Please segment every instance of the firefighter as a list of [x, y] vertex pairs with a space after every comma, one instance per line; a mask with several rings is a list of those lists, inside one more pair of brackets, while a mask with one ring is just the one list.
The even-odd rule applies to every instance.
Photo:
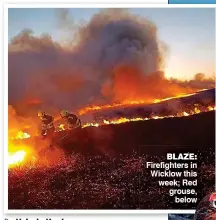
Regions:
[[60, 112], [60, 116], [66, 121], [67, 125], [67, 129], [70, 130], [77, 128], [81, 128], [81, 122], [79, 118], [74, 114], [67, 111], [68, 110], [63, 110]]
[[42, 121], [42, 128], [41, 133], [42, 137], [47, 136], [52, 137], [54, 132], [55, 132], [54, 121], [54, 117], [50, 115], [47, 114], [47, 113], [40, 111], [38, 113], [38, 117], [40, 117]]

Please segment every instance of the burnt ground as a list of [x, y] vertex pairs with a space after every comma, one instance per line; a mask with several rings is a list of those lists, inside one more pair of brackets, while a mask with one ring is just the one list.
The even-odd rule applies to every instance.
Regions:
[[[35, 167], [29, 168], [25, 167], [9, 170], [9, 191], [8, 195], [9, 209], [194, 209], [197, 204], [175, 204], [168, 194], [168, 187], [159, 187], [156, 179], [150, 176], [150, 170], [146, 168], [146, 161], [159, 162], [166, 161], [166, 153], [193, 152], [198, 154], [198, 187], [196, 188], [198, 193], [198, 202], [208, 193], [213, 190], [215, 182], [215, 168], [214, 164], [215, 158], [215, 112], [202, 113], [202, 114], [179, 118], [173, 118], [158, 120], [152, 120], [141, 122], [134, 122], [116, 125], [112, 125], [102, 126], [98, 128], [94, 127], [90, 127], [71, 133], [69, 137], [59, 142], [61, 148], [65, 151], [67, 156], [60, 162], [49, 168]], [[58, 140], [65, 134], [61, 131], [55, 139]]]

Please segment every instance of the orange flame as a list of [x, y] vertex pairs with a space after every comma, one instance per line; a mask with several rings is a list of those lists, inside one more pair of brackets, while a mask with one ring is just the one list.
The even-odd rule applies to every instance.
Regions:
[[[147, 101], [142, 100], [138, 101], [126, 101], [119, 103], [109, 104], [101, 106], [88, 106], [79, 110], [79, 115], [83, 115], [89, 112], [97, 111], [102, 110], [113, 108], [120, 107], [120, 106], [124, 107], [130, 105], [135, 105], [148, 104], [152, 103], [151, 101]], [[197, 93], [191, 93], [189, 94], [180, 94], [176, 96], [172, 97], [170, 97], [162, 99], [155, 99], [153, 102], [154, 103], [158, 103], [170, 100], [179, 98], [188, 97], [193, 95]], [[202, 91], [204, 90], [199, 90]]]
[[20, 150], [12, 153], [11, 151], [8, 155], [8, 167], [11, 167], [21, 164], [25, 158], [26, 154], [27, 153], [23, 150]]
[[33, 146], [29, 146], [20, 142], [18, 143], [14, 140], [22, 140], [27, 139], [31, 137], [31, 135], [25, 132], [21, 131], [20, 131], [13, 137], [8, 139], [8, 168], [10, 168], [23, 164], [25, 159], [29, 156], [28, 154], [32, 151], [31, 148]]
[[25, 132], [21, 131], [19, 131], [14, 139], [26, 139], [31, 137], [31, 135]]
[[83, 125], [83, 129], [85, 127], [95, 126], [96, 127], [103, 125], [114, 124], [118, 124], [130, 122], [137, 121], [142, 121], [158, 119], [170, 118], [177, 117], [186, 117], [192, 115], [198, 114], [202, 112], [214, 111], [216, 108], [215, 106], [208, 106], [205, 111], [202, 111], [196, 107], [192, 110], [189, 112], [184, 111], [179, 113], [176, 115], [172, 115], [162, 116], [156, 115], [149, 117], [143, 118], [139, 117], [133, 118], [128, 118], [122, 117], [117, 119], [107, 120], [109, 119], [104, 119], [102, 123], [87, 123]]
[[[166, 118], [181, 117], [187, 117], [191, 115], [203, 113], [202, 112], [214, 111], [216, 108], [215, 106], [212, 106], [202, 107], [197, 104], [195, 104], [192, 108], [179, 112], [174, 115], [168, 115], [164, 116], [160, 115], [153, 115], [149, 117], [140, 117], [128, 118], [124, 117], [111, 119], [104, 118], [101, 122], [88, 122], [84, 124], [83, 124], [82, 128], [89, 127], [97, 127], [105, 125], [125, 123], [139, 121], [154, 120], [158, 120]], [[27, 158], [32, 156], [32, 146], [20, 145], [15, 144], [12, 142], [16, 139], [20, 139], [20, 140], [29, 138], [32, 136], [31, 135], [21, 130], [16, 133], [15, 134], [13, 138], [10, 138], [8, 145], [8, 168], [14, 167], [18, 165], [26, 163], [25, 162]], [[142, 104], [145, 102], [143, 101], [133, 101], [131, 102], [126, 102], [118, 104], [99, 106], [88, 107], [79, 112], [81, 113], [79, 114], [84, 114], [88, 112], [89, 111], [95, 111], [125, 105], [133, 105]], [[184, 97], [194, 95], [192, 94], [187, 94], [185, 95], [180, 95], [176, 97], [172, 97], [164, 99], [156, 99], [154, 102], [156, 103], [164, 101], [181, 97]], [[58, 127], [58, 131], [62, 131], [66, 129], [64, 124], [61, 124], [56, 127]]]
[[64, 124], [60, 124], [59, 127], [60, 130], [65, 130], [65, 125]]

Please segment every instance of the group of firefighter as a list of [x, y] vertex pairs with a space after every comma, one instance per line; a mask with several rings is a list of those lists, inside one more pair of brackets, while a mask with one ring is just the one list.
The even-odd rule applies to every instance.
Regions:
[[[38, 112], [38, 118], [39, 116], [42, 122], [41, 133], [42, 136], [52, 136], [55, 131], [54, 121], [54, 117], [50, 115], [45, 112], [41, 111]], [[76, 128], [81, 128], [81, 122], [79, 118], [74, 114], [66, 110], [62, 110], [60, 113], [61, 118], [64, 119], [65, 122], [67, 127], [67, 130], [72, 130]]]

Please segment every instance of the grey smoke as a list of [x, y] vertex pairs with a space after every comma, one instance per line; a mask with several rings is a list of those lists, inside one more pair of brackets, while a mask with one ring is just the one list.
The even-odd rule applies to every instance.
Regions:
[[[166, 96], [175, 94], [169, 94], [176, 90], [183, 89], [184, 86], [179, 86], [177, 80], [171, 85], [162, 72], [165, 52], [165, 44], [159, 41], [157, 34], [157, 27], [150, 21], [142, 17], [135, 16], [131, 14], [126, 10], [111, 9], [113, 10], [104, 10], [93, 16], [89, 23], [82, 25], [73, 32], [73, 37], [66, 47], [54, 41], [49, 35], [36, 36], [29, 30], [24, 30], [9, 43], [9, 104], [19, 107], [20, 105], [28, 107], [25, 100], [36, 98], [42, 101], [40, 105], [35, 107], [50, 110], [58, 110], [64, 108], [74, 111], [78, 108], [91, 103], [99, 104], [108, 103], [114, 101], [124, 101], [128, 97], [132, 98], [136, 96], [145, 97], [154, 97], [155, 95]], [[69, 27], [68, 20], [68, 13], [65, 9], [60, 16], [61, 20], [60, 25]], [[151, 81], [156, 80], [156, 85]], [[122, 84], [127, 84], [126, 88]], [[170, 85], [170, 89], [166, 88]], [[22, 108], [23, 111], [27, 108]]]

